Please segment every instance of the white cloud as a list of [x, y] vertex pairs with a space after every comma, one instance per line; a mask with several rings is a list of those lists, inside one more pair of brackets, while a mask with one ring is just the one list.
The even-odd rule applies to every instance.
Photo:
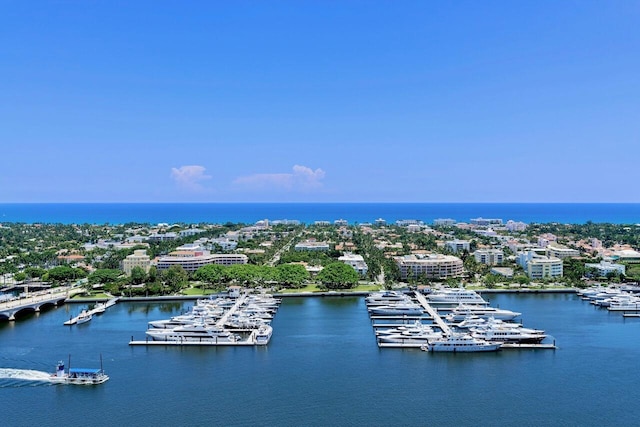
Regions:
[[182, 188], [192, 191], [199, 191], [204, 189], [201, 182], [211, 179], [211, 176], [205, 174], [206, 167], [195, 165], [190, 165], [186, 166], [182, 166], [179, 168], [171, 168], [171, 178]]
[[237, 178], [234, 183], [248, 188], [257, 189], [270, 189], [292, 191], [305, 191], [322, 187], [322, 180], [325, 176], [325, 172], [321, 169], [312, 170], [311, 168], [299, 165], [294, 165], [292, 173], [254, 174]]

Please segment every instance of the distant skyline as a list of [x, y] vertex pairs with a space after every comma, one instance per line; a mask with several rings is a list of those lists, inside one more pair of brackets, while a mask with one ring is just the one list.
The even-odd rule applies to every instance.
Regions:
[[636, 187], [640, 142], [640, 1], [489, 2], [361, 1], [178, 2], [36, 1], [0, 1], [0, 141], [2, 160], [0, 171], [0, 203], [15, 202], [625, 202], [640, 203]]

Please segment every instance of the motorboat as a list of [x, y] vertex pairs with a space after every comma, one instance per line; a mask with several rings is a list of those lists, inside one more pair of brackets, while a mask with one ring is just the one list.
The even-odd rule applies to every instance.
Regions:
[[496, 342], [491, 342], [471, 336], [470, 334], [452, 334], [441, 339], [434, 340], [420, 347], [423, 351], [438, 352], [479, 352], [496, 351], [500, 349], [502, 343]]
[[269, 342], [272, 335], [273, 330], [271, 326], [266, 324], [260, 326], [255, 333], [255, 343], [258, 345], [265, 345]]
[[94, 307], [91, 311], [92, 313], [97, 314], [101, 314], [105, 312], [107, 308], [105, 303], [96, 303]]
[[411, 300], [409, 296], [401, 292], [390, 290], [384, 290], [386, 291], [375, 292], [368, 295], [365, 299], [366, 305], [385, 305], [396, 302], [408, 302]]
[[92, 314], [89, 312], [85, 310], [84, 310], [77, 316], [77, 320], [76, 322], [78, 325], [81, 324], [89, 322], [91, 319], [92, 321]]
[[493, 318], [501, 320], [512, 320], [521, 315], [521, 313], [508, 310], [491, 307], [486, 307], [460, 304], [460, 305], [452, 309], [451, 313], [446, 315], [445, 319], [450, 322], [461, 322], [468, 316], [475, 316], [485, 318], [493, 317]]
[[216, 343], [227, 342], [237, 342], [241, 337], [215, 325], [195, 324], [177, 326], [172, 329], [147, 329], [146, 334], [156, 341], [201, 342], [212, 342]]
[[371, 315], [386, 316], [419, 316], [424, 314], [424, 310], [422, 306], [412, 302], [404, 303], [400, 302], [400, 303], [388, 305], [371, 307], [369, 310]]
[[528, 344], [538, 344], [543, 341], [546, 336], [542, 330], [530, 329], [531, 328], [504, 326], [508, 323], [496, 321], [481, 327], [472, 328], [470, 331], [472, 337], [494, 342]]
[[435, 340], [444, 338], [442, 332], [436, 331], [428, 325], [424, 325], [420, 328], [414, 329], [414, 328], [398, 331], [394, 333], [387, 333], [378, 335], [378, 341], [382, 343], [417, 344], [426, 344], [431, 340]]
[[102, 368], [102, 357], [101, 359], [100, 368], [69, 368], [66, 372], [64, 362], [60, 361], [57, 363], [55, 372], [50, 377], [51, 382], [59, 384], [88, 385], [95, 385], [103, 383], [109, 380], [109, 376], [105, 374], [104, 370]]
[[427, 295], [426, 297], [430, 303], [440, 303], [457, 304], [461, 303], [479, 305], [486, 305], [489, 303], [481, 297], [482, 296], [473, 290], [468, 290], [464, 288], [457, 288], [453, 289], [444, 289]]

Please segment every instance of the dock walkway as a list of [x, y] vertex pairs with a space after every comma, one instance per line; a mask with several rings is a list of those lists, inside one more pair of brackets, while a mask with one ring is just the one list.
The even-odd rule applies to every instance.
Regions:
[[417, 291], [416, 290], [415, 296], [418, 301], [432, 318], [434, 323], [440, 328], [445, 335], [451, 335], [452, 331], [450, 327], [441, 317], [436, 310], [432, 308], [423, 294]]

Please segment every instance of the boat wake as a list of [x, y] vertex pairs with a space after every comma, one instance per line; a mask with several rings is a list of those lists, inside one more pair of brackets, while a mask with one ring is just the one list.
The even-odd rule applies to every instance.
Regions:
[[51, 374], [43, 371], [21, 369], [7, 368], [0, 368], [0, 388], [45, 385], [52, 384], [51, 379]]

